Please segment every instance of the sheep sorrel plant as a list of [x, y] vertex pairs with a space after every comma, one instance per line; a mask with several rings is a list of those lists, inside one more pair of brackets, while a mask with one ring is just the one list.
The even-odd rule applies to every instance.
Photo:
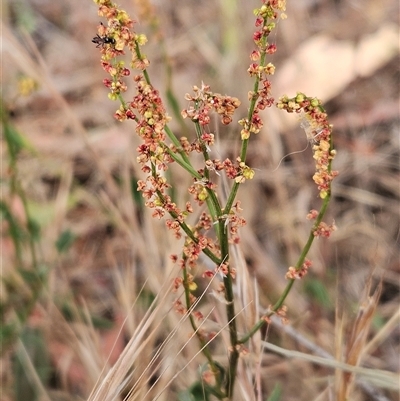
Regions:
[[[319, 100], [301, 93], [292, 98], [283, 95], [276, 103], [271, 95], [271, 83], [269, 77], [274, 74], [275, 66], [268, 61], [268, 56], [276, 52], [276, 45], [268, 42], [279, 18], [285, 18], [285, 0], [265, 0], [259, 9], [254, 10], [256, 30], [253, 37], [256, 48], [250, 55], [251, 63], [247, 71], [255, 82], [248, 96], [247, 116], [237, 122], [237, 141], [241, 141], [240, 153], [233, 159], [220, 160], [213, 158], [215, 136], [209, 128], [212, 112], [217, 113], [224, 125], [234, 123], [233, 115], [241, 104], [237, 98], [215, 93], [205, 83], [193, 87], [193, 94], [186, 94], [187, 108], [182, 111], [182, 117], [193, 122], [193, 138], [177, 137], [167, 124], [170, 120], [160, 93], [151, 83], [148, 60], [142, 50], [147, 40], [144, 34], [135, 33], [134, 22], [127, 13], [108, 0], [94, 0], [99, 7], [99, 15], [107, 20], [99, 25], [97, 35], [93, 40], [101, 52], [101, 66], [111, 76], [103, 81], [110, 91], [108, 97], [121, 103], [114, 116], [118, 121], [133, 120], [136, 133], [141, 139], [137, 160], [146, 178], [138, 181], [138, 188], [155, 218], [165, 218], [166, 225], [177, 239], [184, 238], [182, 254], [170, 256], [181, 268], [181, 275], [173, 280], [172, 290], [177, 296], [174, 303], [174, 310], [189, 320], [205, 360], [200, 379], [182, 394], [182, 399], [203, 400], [213, 396], [220, 400], [233, 400], [240, 356], [246, 354], [252, 337], [270, 322], [271, 316], [275, 314], [286, 320], [286, 308], [284, 302], [296, 280], [304, 276], [312, 263], [306, 257], [316, 237], [329, 237], [336, 225], [322, 222], [331, 196], [331, 182], [337, 174], [331, 166], [335, 154], [332, 137], [332, 127], [328, 122], [326, 113]], [[246, 312], [246, 308], [236, 295], [235, 282], [239, 273], [231, 260], [231, 252], [240, 242], [239, 229], [247, 223], [241, 215], [241, 205], [237, 197], [239, 188], [254, 177], [255, 172], [246, 162], [247, 149], [252, 136], [259, 133], [264, 125], [259, 112], [275, 104], [280, 109], [301, 115], [303, 126], [311, 143], [316, 170], [313, 179], [317, 186], [322, 203], [320, 210], [311, 210], [306, 218], [314, 221], [309, 236], [297, 261], [286, 272], [287, 285], [280, 297], [259, 316], [250, 327], [238, 318]], [[194, 296], [201, 280], [208, 280], [204, 293], [212, 293], [217, 303], [223, 304], [226, 315], [219, 329], [212, 331], [203, 328], [206, 318], [199, 310], [200, 297]], [[178, 164], [193, 180], [188, 190], [192, 200], [182, 205], [174, 202], [171, 194], [174, 183], [168, 181], [166, 172], [172, 164]], [[228, 342], [226, 348], [227, 360], [223, 361], [214, 355], [214, 344], [227, 334]], [[135, 85], [136, 94], [130, 100], [123, 98], [129, 84]], [[119, 58], [128, 50], [132, 55], [130, 69]], [[221, 179], [228, 179], [230, 183], [227, 195], [219, 188]], [[199, 269], [199, 260], [204, 257], [209, 259], [208, 269]], [[195, 168], [198, 158], [195, 154], [203, 156], [201, 168]]]

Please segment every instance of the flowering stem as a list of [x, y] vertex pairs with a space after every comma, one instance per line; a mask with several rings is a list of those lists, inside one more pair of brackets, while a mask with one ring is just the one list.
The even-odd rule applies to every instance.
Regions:
[[[195, 236], [193, 232], [185, 222], [180, 221], [178, 217], [179, 217], [177, 213], [173, 211], [169, 211], [170, 216], [175, 219], [183, 230], [188, 236], [191, 240], [197, 244], [198, 244], [199, 240]], [[221, 264], [221, 259], [216, 256], [212, 251], [207, 248], [205, 248], [201, 251], [206, 255], [215, 263], [218, 265]], [[157, 194], [162, 203], [166, 202], [165, 201], [164, 197], [161, 191], [157, 190]]]
[[205, 356], [216, 379], [217, 387], [220, 388], [221, 382], [221, 374], [220, 370], [214, 361], [211, 353], [208, 347], [206, 342], [200, 332], [195, 322], [195, 320], [191, 312], [192, 312], [194, 305], [191, 305], [190, 295], [190, 288], [189, 284], [188, 273], [186, 265], [187, 257], [183, 255], [184, 266], [183, 267], [183, 283], [185, 294], [185, 299], [187, 311], [192, 328], [197, 337], [200, 344], [200, 348], [204, 356]]
[[[231, 209], [236, 197], [237, 193], [239, 189], [240, 183], [234, 182], [225, 207], [223, 213], [226, 215], [228, 215]], [[242, 150], [241, 154], [247, 155], [246, 154], [247, 146], [248, 142], [248, 138], [242, 142]]]
[[[135, 52], [139, 60], [142, 60], [143, 58], [143, 57], [140, 50], [140, 46], [137, 40], [135, 40]], [[143, 69], [142, 71], [147, 84], [151, 85], [151, 81], [149, 75], [147, 71], [147, 69]]]
[[[229, 264], [228, 263], [229, 274], [224, 277], [225, 293], [227, 304], [226, 309], [229, 326], [231, 350], [230, 354], [228, 380], [226, 387], [226, 392], [229, 399], [233, 394], [239, 356], [239, 352], [236, 346], [240, 343], [238, 336], [236, 324], [233, 291], [233, 281], [230, 272]], [[247, 117], [247, 121], [251, 122], [253, 118], [258, 97], [258, 93], [260, 81], [260, 75], [256, 75], [253, 90], [254, 95], [252, 96]], [[227, 200], [223, 213], [227, 215], [229, 214], [236, 198], [240, 183], [235, 181]], [[225, 262], [224, 256], [228, 257], [229, 248], [228, 247], [227, 235], [223, 233], [220, 239], [222, 258]], [[248, 148], [249, 138], [243, 139], [240, 154], [240, 160], [245, 163]], [[266, 52], [265, 50], [261, 53], [260, 66], [265, 66]], [[264, 49], [268, 37], [264, 36], [262, 40], [262, 46]], [[220, 230], [223, 230], [223, 228], [220, 221]], [[226, 255], [224, 251], [226, 243]]]
[[[218, 217], [221, 217], [223, 214], [221, 207], [215, 193], [212, 189], [206, 187], [206, 189], [208, 196], [206, 200], [207, 205], [210, 213], [214, 221], [217, 221]], [[195, 170], [194, 170], [192, 166], [184, 161], [179, 159], [179, 157], [170, 149], [165, 144], [161, 144], [171, 157], [174, 160], [182, 167], [187, 171], [195, 178], [202, 181], [203, 177]]]
[[[215, 386], [208, 386], [209, 391], [219, 399], [231, 400], [233, 396], [241, 345], [246, 342], [276, 313], [282, 317], [285, 310], [283, 305], [293, 286], [296, 278], [301, 278], [312, 263], [305, 259], [316, 236], [329, 236], [330, 228], [322, 220], [331, 197], [331, 181], [338, 172], [331, 172], [331, 163], [334, 156], [331, 128], [319, 100], [300, 93], [294, 98], [283, 97], [277, 104], [278, 108], [291, 112], [305, 112], [306, 135], [314, 140], [313, 155], [316, 162], [316, 172], [313, 177], [323, 201], [320, 211], [312, 210], [307, 217], [316, 219], [296, 264], [290, 267], [286, 276], [288, 283], [279, 298], [245, 336], [239, 340], [235, 309], [233, 285], [235, 277], [235, 267], [230, 265], [230, 242], [238, 243], [237, 229], [246, 222], [238, 216], [240, 209], [239, 202], [235, 203], [240, 184], [254, 176], [254, 172], [246, 163], [250, 135], [259, 133], [263, 125], [259, 112], [275, 103], [271, 95], [271, 83], [267, 77], [274, 73], [275, 68], [272, 63], [265, 64], [267, 56], [276, 52], [276, 45], [268, 43], [269, 35], [275, 27], [277, 18], [285, 18], [285, 0], [273, 1], [263, 1], [261, 7], [255, 10], [257, 29], [252, 36], [257, 47], [251, 54], [251, 62], [248, 72], [254, 79], [253, 89], [250, 93], [247, 117], [238, 122], [242, 127], [240, 133], [242, 142], [240, 154], [235, 163], [229, 159], [222, 161], [210, 158], [210, 148], [214, 143], [214, 135], [206, 129], [210, 122], [209, 113], [213, 111], [219, 114], [224, 125], [231, 124], [233, 112], [241, 105], [238, 99], [211, 92], [208, 85], [193, 86], [194, 95], [186, 94], [185, 99], [191, 102], [189, 107], [181, 112], [181, 118], [190, 118], [195, 125], [196, 139], [192, 144], [185, 136], [178, 139], [167, 124], [170, 120], [158, 91], [152, 86], [147, 68], [151, 63], [139, 49], [147, 42], [146, 36], [130, 31], [134, 23], [123, 10], [118, 10], [112, 0], [93, 0], [100, 5], [99, 14], [110, 20], [107, 28], [102, 23], [94, 43], [102, 44], [102, 66], [113, 78], [104, 80], [105, 85], [111, 89], [110, 98], [121, 102], [120, 109], [115, 112], [118, 120], [132, 119], [137, 123], [136, 132], [143, 139], [143, 143], [138, 149], [138, 160], [147, 176], [146, 181], [140, 180], [137, 186], [147, 200], [146, 205], [155, 209], [153, 215], [160, 218], [168, 213], [174, 220], [167, 219], [167, 227], [175, 231], [177, 238], [181, 237], [182, 231], [187, 235], [181, 260], [182, 276], [175, 280], [176, 288], [183, 284], [186, 308], [182, 308], [182, 301], [176, 303], [178, 311], [187, 314], [202, 351], [215, 378]], [[225, 379], [224, 370], [214, 358], [203, 332], [196, 324], [196, 318], [201, 318], [201, 313], [194, 310], [197, 304], [193, 291], [196, 287], [190, 269], [194, 267], [201, 251], [218, 267], [204, 273], [204, 277], [211, 277], [222, 272], [226, 316], [229, 333], [229, 368]], [[203, 212], [197, 223], [192, 227], [186, 223], [186, 218], [193, 210], [191, 202], [187, 202], [185, 210], [180, 209], [166, 192], [171, 187], [163, 173], [173, 161], [189, 173], [193, 181], [188, 191], [199, 205], [207, 204], [208, 212]], [[133, 52], [131, 66], [142, 73], [134, 77], [137, 93], [131, 102], [125, 102], [121, 94], [128, 89], [123, 79], [131, 73], [116, 57], [124, 54], [125, 46]], [[225, 206], [221, 205], [213, 178], [212, 171], [224, 171], [233, 182]], [[196, 170], [189, 158], [191, 152], [203, 153], [204, 167]], [[208, 235], [208, 230], [214, 230], [213, 235]]]
[[[258, 93], [260, 81], [260, 76], [256, 75], [254, 84], [253, 89], [254, 96], [252, 96], [249, 108], [247, 119], [248, 121], [252, 120], [258, 97], [257, 93]], [[230, 193], [224, 210], [224, 214], [229, 214], [236, 197], [240, 184], [241, 183], [234, 182]], [[241, 161], [245, 162], [248, 148], [249, 138], [243, 140], [240, 153], [240, 157]], [[265, 66], [266, 56], [266, 52], [265, 50], [261, 52], [260, 62], [260, 66]], [[263, 37], [262, 42], [262, 47], [264, 47], [268, 37]]]
[[[268, 311], [252, 328], [244, 337], [238, 340], [238, 344], [242, 344], [247, 342], [253, 335], [267, 323], [269, 317], [281, 308], [284, 302], [289, 294], [294, 283], [296, 279], [289, 279], [289, 280], [279, 299]], [[331, 185], [329, 185], [329, 189], [314, 224], [310, 231], [308, 239], [295, 265], [295, 269], [299, 270], [302, 266], [310, 249], [313, 242], [316, 237], [314, 233], [317, 228], [322, 221], [327, 209], [329, 203], [331, 198]], [[331, 137], [330, 142], [330, 149], [333, 150], [333, 142]], [[332, 161], [330, 161], [328, 167], [328, 171], [331, 172], [331, 167]]]

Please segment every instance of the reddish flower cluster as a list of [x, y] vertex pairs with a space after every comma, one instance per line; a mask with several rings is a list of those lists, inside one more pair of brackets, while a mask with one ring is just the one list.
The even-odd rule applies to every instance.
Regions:
[[[239, 159], [238, 157], [235, 164], [230, 159], [226, 159], [222, 162], [218, 159], [210, 159], [206, 160], [205, 165], [206, 170], [218, 172], [224, 170], [228, 178], [234, 180], [238, 183], [243, 183], [247, 180], [252, 180], [256, 172]], [[215, 190], [216, 184], [205, 178], [201, 180], [195, 180], [193, 184], [189, 188], [189, 193], [193, 195], [195, 201], [201, 206], [208, 197], [208, 193], [207, 189]], [[204, 174], [204, 168], [197, 171], [202, 175]], [[194, 149], [192, 145], [190, 149]]]
[[210, 120], [209, 112], [213, 110], [221, 116], [221, 120], [224, 125], [229, 125], [232, 121], [232, 116], [241, 103], [237, 98], [211, 92], [209, 86], [202, 83], [201, 89], [194, 85], [193, 87], [194, 95], [186, 94], [185, 97], [186, 100], [193, 103], [188, 109], [184, 109], [181, 114], [182, 114], [183, 118], [190, 118], [193, 122], [198, 122], [201, 126], [205, 126], [209, 124]]
[[[137, 93], [130, 104], [130, 109], [136, 110], [140, 115], [137, 120], [136, 133], [141, 137], [144, 142], [144, 149], [141, 149], [141, 154], [149, 156], [152, 162], [165, 170], [165, 164], [172, 161], [161, 145], [165, 139], [164, 127], [170, 119], [166, 112], [161, 98], [158, 91], [145, 81], [141, 75], [135, 77]], [[143, 159], [138, 162], [143, 162]]]
[[[234, 280], [236, 277], [236, 269], [228, 266], [228, 263], [224, 263], [215, 268], [214, 271], [208, 270], [204, 271], [202, 275], [203, 278], [207, 278], [211, 279], [217, 274], [219, 274], [225, 277], [230, 273], [231, 276]], [[219, 288], [218, 292], [219, 292], [223, 293], [224, 289], [222, 282], [221, 284], [223, 286]]]
[[316, 164], [316, 172], [313, 177], [314, 182], [316, 183], [320, 192], [320, 197], [324, 200], [330, 191], [331, 181], [338, 175], [338, 171], [330, 171], [330, 163], [336, 155], [336, 151], [334, 149], [330, 150], [330, 144], [328, 141], [321, 139], [318, 143], [313, 146], [314, 157]]
[[173, 279], [173, 283], [172, 292], [177, 292], [180, 287], [181, 286], [183, 282], [183, 278], [181, 277], [176, 277]]
[[281, 322], [284, 324], [288, 324], [289, 322], [288, 318], [286, 317], [287, 315], [287, 311], [288, 309], [286, 305], [282, 305], [280, 308], [275, 311], [274, 310], [272, 305], [269, 305], [269, 306], [266, 312], [263, 316], [262, 319], [268, 324], [272, 323], [271, 317], [274, 313], [281, 318]]
[[313, 232], [313, 235], [316, 237], [322, 237], [329, 238], [332, 233], [333, 232], [337, 230], [337, 228], [334, 221], [331, 225], [329, 225], [323, 222], [321, 222], [318, 226]]
[[[332, 232], [337, 230], [337, 228], [334, 221], [331, 225], [329, 225], [323, 222], [321, 222], [313, 231], [313, 235], [316, 237], [322, 237], [329, 238]], [[307, 219], [311, 220], [315, 219], [318, 215], [318, 212], [315, 210], [311, 210], [307, 215]]]
[[99, 6], [98, 15], [107, 18], [107, 27], [101, 23], [98, 27], [98, 35], [93, 40], [97, 45], [102, 55], [101, 62], [103, 69], [110, 75], [112, 79], [105, 79], [103, 82], [110, 90], [109, 98], [115, 101], [121, 92], [125, 92], [127, 88], [122, 79], [130, 74], [129, 69], [125, 68], [123, 62], [115, 62], [109, 61], [124, 54], [124, 47], [130, 44], [133, 40], [133, 35], [129, 29], [133, 26], [133, 22], [124, 11], [118, 9], [114, 3], [108, 0], [94, 0]]
[[331, 182], [339, 173], [331, 170], [331, 161], [335, 158], [336, 152], [332, 147], [331, 132], [332, 134], [332, 126], [327, 119], [327, 115], [322, 107], [320, 100], [316, 98], [312, 98], [308, 97], [302, 93], [298, 93], [293, 99], [286, 96], [281, 97], [277, 103], [277, 107], [285, 110], [290, 113], [294, 112], [298, 113], [302, 113], [302, 117], [303, 121], [301, 125], [306, 131], [307, 138], [314, 141], [313, 150], [316, 167], [316, 171], [313, 178], [318, 187], [320, 196], [324, 200], [329, 193]]
[[310, 260], [306, 260], [300, 268], [296, 268], [292, 266], [290, 266], [285, 276], [285, 278], [290, 280], [299, 279], [303, 278], [307, 273], [312, 264]]
[[185, 314], [187, 310], [185, 306], [183, 304], [178, 298], [174, 303], [174, 308], [177, 313], [181, 315], [183, 315]]
[[200, 207], [203, 203], [207, 199], [208, 195], [206, 187], [209, 188], [214, 185], [211, 182], [206, 179], [198, 181], [197, 180], [189, 187], [188, 192], [192, 195], [194, 199], [198, 204]]
[[318, 211], [314, 209], [313, 209], [307, 214], [306, 218], [309, 220], [312, 220], [316, 218], [318, 215]]
[[234, 244], [238, 244], [240, 241], [240, 237], [238, 236], [238, 232], [239, 228], [244, 226], [245, 224], [246, 226], [246, 221], [244, 218], [240, 217], [232, 211], [226, 219], [226, 223], [224, 224], [228, 225], [229, 229], [230, 237], [230, 242]]
[[287, 306], [283, 305], [276, 311], [276, 314], [281, 318], [281, 322], [284, 324], [288, 324], [289, 322], [288, 318], [286, 317], [287, 315], [287, 310], [288, 310]]
[[237, 269], [230, 267], [228, 263], [224, 263], [222, 264], [216, 268], [215, 272], [220, 274], [224, 277], [226, 277], [229, 273], [234, 280], [236, 276], [236, 270]]
[[212, 241], [208, 238], [199, 234], [197, 237], [197, 243], [191, 240], [187, 240], [185, 244], [183, 252], [187, 258], [189, 267], [194, 267], [199, 256], [203, 249], [213, 247]]
[[[142, 196], [146, 199], [145, 206], [154, 209], [153, 217], [162, 218], [165, 214], [167, 212], [174, 216], [175, 222], [169, 220], [167, 223], [167, 227], [174, 231], [176, 235], [179, 239], [180, 235], [179, 229], [177, 222], [183, 222], [187, 216], [187, 212], [182, 212], [172, 200], [170, 196], [165, 193], [166, 189], [170, 187], [165, 178], [157, 174], [152, 175], [148, 175], [145, 181], [141, 180], [138, 181], [138, 190], [142, 192]], [[146, 164], [141, 168], [145, 171], [148, 167], [151, 170]]]
[[[190, 301], [190, 305], [192, 305], [196, 302], [197, 298], [191, 293], [197, 289], [197, 285], [194, 281], [194, 275], [188, 274], [186, 278], [186, 282], [180, 277], [173, 278], [173, 283], [172, 292], [176, 292], [183, 284], [188, 288], [190, 292], [189, 297]], [[174, 301], [174, 307], [177, 312], [181, 314], [185, 314], [187, 312], [187, 308], [183, 306], [182, 302], [178, 299]], [[193, 312], [193, 315], [199, 320], [203, 319], [203, 316], [201, 312]]]
[[[120, 56], [125, 54], [124, 47], [128, 47], [132, 54], [131, 67], [141, 70], [148, 68], [149, 62], [140, 52], [140, 47], [146, 43], [147, 39], [143, 34], [138, 35], [133, 30], [134, 21], [128, 15], [125, 11], [118, 8], [116, 4], [109, 0], [94, 0], [95, 3], [99, 5], [98, 15], [107, 19], [107, 26], [101, 23], [98, 27], [98, 34], [93, 40], [98, 46], [102, 55], [101, 62], [103, 68], [111, 77], [111, 79], [104, 79], [103, 84], [111, 90], [108, 96], [112, 101], [118, 99], [121, 93], [125, 92], [127, 88], [126, 84], [123, 82], [123, 78], [130, 75], [130, 70], [126, 68], [123, 61], [116, 61], [116, 57]], [[123, 104], [116, 112], [114, 116], [118, 120], [122, 121], [126, 119], [136, 119], [133, 108], [128, 105]]]
[[210, 159], [206, 161], [206, 169], [210, 171], [214, 171], [218, 172], [224, 170], [228, 178], [234, 180], [238, 183], [244, 183], [246, 179], [250, 180], [254, 178], [255, 173], [254, 170], [241, 161], [240, 157], [236, 158], [236, 163], [233, 163], [230, 159], [226, 159], [222, 162], [218, 159]]
[[[279, 0], [277, 1], [264, 1], [260, 9], [255, 10], [257, 17], [255, 25], [258, 29], [253, 35], [253, 39], [258, 49], [251, 53], [250, 58], [253, 62], [249, 67], [247, 71], [251, 77], [257, 77], [262, 87], [255, 92], [250, 90], [248, 97], [250, 101], [256, 102], [250, 118], [241, 119], [238, 123], [242, 126], [241, 135], [242, 140], [247, 140], [252, 133], [257, 134], [264, 125], [258, 113], [271, 105], [275, 102], [271, 95], [271, 83], [268, 79], [269, 75], [273, 75], [275, 71], [275, 66], [271, 63], [264, 65], [263, 62], [265, 55], [275, 53], [277, 49], [275, 44], [269, 44], [267, 40], [270, 33], [275, 27], [275, 22], [279, 17], [279, 12], [285, 11], [285, 0]], [[259, 65], [257, 61], [261, 59], [262, 61]], [[280, 16], [284, 19], [284, 13]]]
[[[261, 129], [263, 125], [263, 123], [259, 115], [255, 110], [250, 122], [248, 118], [241, 119], [238, 123], [243, 127], [241, 131], [241, 140], [245, 140], [249, 139], [251, 133], [257, 134]], [[265, 99], [265, 101], [271, 104], [273, 103], [273, 98], [269, 98]], [[257, 103], [257, 106], [259, 103], [264, 104], [263, 98], [262, 100], [261, 98], [261, 102]]]

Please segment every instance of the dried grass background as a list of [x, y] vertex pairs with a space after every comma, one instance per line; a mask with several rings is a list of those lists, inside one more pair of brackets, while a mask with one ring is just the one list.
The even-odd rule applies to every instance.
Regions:
[[[51, 371], [41, 383], [30, 346], [19, 337], [11, 348], [4, 351], [1, 360], [1, 401], [15, 400], [15, 384], [20, 380], [12, 366], [18, 354], [27, 377], [26, 400], [34, 398], [34, 388], [40, 400], [85, 400], [94, 388], [105, 392], [102, 380], [121, 354], [112, 382], [113, 390], [136, 400], [172, 400], [195, 380], [201, 360], [195, 341], [190, 341], [190, 326], [171, 310], [174, 297], [169, 288], [172, 278], [179, 273], [168, 257], [179, 252], [181, 244], [170, 236], [163, 223], [152, 219], [135, 192], [135, 181], [142, 176], [135, 162], [137, 142], [132, 123], [117, 123], [112, 116], [118, 105], [108, 100], [98, 50], [91, 42], [100, 19], [92, 1], [15, 0], [2, 3], [1, 92], [12, 123], [36, 151], [22, 153], [18, 161], [19, 177], [28, 199], [29, 209], [42, 228], [38, 256], [48, 270], [48, 281], [26, 325], [42, 333]], [[278, 320], [254, 340], [253, 351], [267, 339], [271, 345], [251, 355], [240, 364], [237, 400], [266, 400], [278, 383], [282, 383], [282, 400], [345, 400], [397, 400], [399, 363], [399, 219], [399, 6], [395, 0], [302, 0], [288, 0], [286, 21], [281, 21], [272, 36], [279, 49], [272, 61], [278, 69], [272, 80], [274, 98], [299, 91], [322, 99], [334, 125], [334, 136], [338, 155], [333, 167], [341, 172], [333, 187], [333, 198], [326, 221], [335, 220], [338, 230], [328, 241], [319, 239], [310, 251], [314, 267], [305, 280], [296, 285], [287, 302], [290, 325], [283, 327]], [[235, 260], [243, 272], [239, 286], [252, 306], [239, 318], [253, 322], [259, 309], [275, 302], [285, 284], [284, 271], [295, 261], [308, 234], [307, 211], [320, 205], [312, 180], [313, 168], [310, 148], [279, 161], [288, 153], [303, 150], [308, 142], [297, 121], [272, 109], [264, 111], [265, 128], [249, 143], [248, 164], [257, 171], [255, 179], [241, 187], [239, 195], [247, 222]], [[120, 1], [150, 40], [145, 51], [152, 64], [149, 70], [154, 84], [163, 94], [170, 85], [184, 109], [183, 95], [204, 80], [214, 91], [239, 97], [243, 102], [236, 119], [246, 114], [246, 98], [252, 84], [247, 75], [256, 1], [153, 1], [152, 6], [160, 26], [156, 29], [146, 13], [147, 1]], [[238, 128], [233, 124], [228, 130], [216, 125], [219, 158], [233, 157], [239, 150]], [[1, 197], [23, 221], [21, 201], [10, 198], [7, 148], [2, 137]], [[8, 280], [15, 275], [14, 250], [2, 223], [1, 275]], [[206, 294], [201, 305], [211, 329], [221, 329], [223, 305]], [[186, 200], [188, 179], [176, 168], [170, 175], [176, 186], [176, 198]], [[54, 242], [68, 229], [76, 238], [68, 253], [58, 254]], [[18, 84], [24, 75], [36, 81], [39, 89], [26, 98], [19, 94]], [[179, 136], [193, 133], [190, 124], [183, 128], [173, 121], [171, 126]], [[14, 295], [2, 287], [1, 301], [10, 306]], [[220, 344], [215, 350], [223, 363], [226, 352]], [[90, 399], [107, 400], [105, 393], [93, 393]], [[167, 75], [165, 53], [172, 68], [172, 76]], [[258, 399], [253, 395], [253, 385], [264, 395]], [[123, 372], [131, 373], [124, 390]], [[350, 366], [362, 369], [354, 378]], [[27, 289], [14, 285], [18, 295]], [[16, 312], [10, 308], [6, 319]]]

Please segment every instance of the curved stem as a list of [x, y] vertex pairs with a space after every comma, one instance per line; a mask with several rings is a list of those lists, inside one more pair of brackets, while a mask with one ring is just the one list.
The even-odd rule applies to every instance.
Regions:
[[[270, 309], [250, 330], [244, 337], [238, 340], [238, 344], [242, 344], [246, 342], [260, 329], [265, 325], [269, 317], [282, 307], [283, 304], [290, 292], [293, 285], [295, 281], [294, 279], [290, 279], [277, 302], [273, 305]], [[315, 238], [314, 232], [318, 227], [322, 220], [326, 212], [329, 203], [331, 198], [331, 184], [329, 187], [328, 194], [324, 200], [318, 215], [312, 227], [307, 241], [303, 248], [301, 253], [295, 265], [295, 269], [300, 269], [302, 266], [308, 253]], [[330, 145], [330, 149], [333, 149], [333, 141], [331, 137]], [[331, 171], [331, 166], [332, 162], [330, 161], [328, 168], [329, 171]]]
[[188, 278], [188, 274], [186, 266], [186, 261], [187, 259], [185, 255], [183, 255], [183, 259], [185, 263], [183, 270], [183, 283], [185, 294], [185, 299], [187, 311], [192, 328], [197, 337], [200, 344], [200, 348], [203, 354], [206, 358], [215, 377], [218, 384], [220, 384], [221, 378], [220, 371], [214, 360], [206, 342], [199, 331], [192, 314], [193, 305], [191, 303], [190, 296], [190, 292]]

